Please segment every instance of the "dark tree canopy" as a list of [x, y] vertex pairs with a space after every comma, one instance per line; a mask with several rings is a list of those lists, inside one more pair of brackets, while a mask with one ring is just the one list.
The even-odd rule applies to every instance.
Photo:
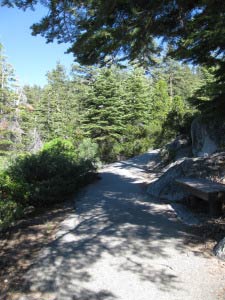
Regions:
[[23, 9], [34, 8], [39, 2], [47, 7], [48, 13], [39, 23], [32, 25], [33, 35], [40, 34], [46, 38], [47, 42], [51, 42], [55, 39], [60, 43], [66, 42], [71, 45], [68, 52], [72, 52], [77, 60], [83, 64], [107, 63], [107, 59], [120, 59], [137, 60], [147, 64], [151, 63], [155, 54], [159, 51], [159, 47], [155, 44], [155, 39], [169, 42], [172, 46], [174, 56], [180, 59], [210, 66], [218, 65], [222, 77], [224, 76], [225, 64], [224, 56], [225, 50], [225, 0], [219, 0], [106, 0], [72, 0], [3, 0], [2, 5], [15, 6]]

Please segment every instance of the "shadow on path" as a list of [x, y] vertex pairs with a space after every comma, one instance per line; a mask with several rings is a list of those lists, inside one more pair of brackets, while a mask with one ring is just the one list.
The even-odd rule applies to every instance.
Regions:
[[[175, 260], [174, 255], [188, 252], [184, 241], [192, 239], [187, 227], [179, 222], [172, 210], [169, 210], [167, 205], [161, 205], [154, 201], [149, 202], [135, 178], [129, 178], [129, 174], [120, 175], [119, 167], [124, 168], [124, 163], [116, 164], [113, 170], [108, 167], [101, 173], [102, 180], [90, 186], [80, 195], [80, 199], [77, 203], [76, 214], [72, 214], [63, 224], [55, 240], [43, 252], [41, 257], [26, 275], [26, 293], [37, 291], [47, 295], [47, 299], [102, 300], [120, 299], [117, 294], [116, 282], [120, 280], [132, 280], [136, 277], [137, 284], [143, 283], [144, 288], [154, 286], [158, 290], [168, 293], [174, 290], [185, 290], [183, 283], [170, 260]], [[139, 299], [148, 299], [141, 296]]]

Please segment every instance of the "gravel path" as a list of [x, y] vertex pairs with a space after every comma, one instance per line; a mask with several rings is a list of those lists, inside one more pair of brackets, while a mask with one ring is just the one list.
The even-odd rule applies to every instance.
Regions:
[[106, 166], [101, 172], [102, 179], [86, 188], [76, 205], [76, 211], [63, 222], [54, 242], [43, 251], [39, 259], [26, 275], [27, 289], [27, 295], [20, 296], [20, 300], [44, 299], [55, 300], [168, 300], [208, 300], [225, 299], [224, 294], [225, 278], [224, 265], [215, 258], [200, 251], [198, 246], [189, 246], [193, 238], [189, 232], [188, 227], [178, 220], [172, 208], [168, 205], [149, 200], [144, 192], [144, 183], [148, 182], [144, 169], [147, 162], [156, 159], [157, 153], [153, 151], [146, 154], [127, 161]]

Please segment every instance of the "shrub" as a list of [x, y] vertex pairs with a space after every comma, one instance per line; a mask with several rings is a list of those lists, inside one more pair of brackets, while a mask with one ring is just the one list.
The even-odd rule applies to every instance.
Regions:
[[0, 156], [0, 171], [4, 170], [7, 166], [9, 160], [7, 156]]
[[31, 205], [35, 207], [41, 207], [64, 201], [80, 187], [89, 182], [89, 174], [95, 172], [95, 167], [91, 159], [89, 158], [85, 160], [78, 158], [77, 151], [73, 145], [73, 143], [67, 140], [56, 139], [44, 145], [41, 151], [36, 154], [30, 154], [18, 157], [7, 169], [0, 174], [0, 200], [9, 203], [15, 203], [24, 207]]
[[22, 216], [23, 212], [23, 211], [22, 207], [15, 202], [13, 201], [4, 201], [0, 200], [0, 228], [6, 227], [7, 226], [13, 222], [16, 219]]
[[96, 166], [100, 166], [101, 164], [100, 160], [98, 156], [99, 152], [98, 144], [93, 142], [90, 138], [85, 138], [78, 144], [77, 149], [77, 156], [78, 160], [85, 161], [90, 161]]

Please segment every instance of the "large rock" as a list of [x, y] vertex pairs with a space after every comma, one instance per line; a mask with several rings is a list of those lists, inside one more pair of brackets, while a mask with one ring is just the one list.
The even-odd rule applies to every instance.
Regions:
[[182, 199], [188, 195], [181, 187], [176, 184], [174, 180], [182, 177], [203, 178], [214, 180], [217, 180], [223, 182], [223, 178], [225, 178], [225, 152], [221, 152], [208, 157], [192, 158], [184, 158], [170, 164], [162, 170], [162, 175], [156, 180], [150, 184], [147, 190], [148, 194], [156, 198], [170, 201], [176, 201]]
[[194, 156], [201, 157], [208, 156], [214, 153], [219, 151], [220, 149], [224, 147], [225, 137], [225, 122], [222, 118], [213, 119], [209, 117], [198, 117], [193, 120], [191, 127], [192, 147], [192, 151]]
[[191, 142], [189, 137], [185, 135], [182, 135], [178, 136], [173, 140], [167, 144], [166, 144], [164, 148], [163, 147], [160, 154], [165, 161], [170, 161], [174, 160], [175, 161], [185, 157], [191, 157], [192, 155], [191, 146]]
[[225, 238], [224, 238], [214, 247], [213, 252], [217, 257], [223, 260], [225, 260]]
[[154, 182], [150, 184], [147, 190], [148, 194], [157, 198], [172, 201], [180, 200], [186, 196], [186, 194], [183, 189], [174, 183], [175, 179], [182, 177], [184, 177], [187, 172], [188, 169], [190, 169], [193, 163], [193, 159], [191, 159], [185, 158], [187, 159], [182, 159], [172, 163], [163, 170], [161, 171], [164, 173], [159, 179]]

